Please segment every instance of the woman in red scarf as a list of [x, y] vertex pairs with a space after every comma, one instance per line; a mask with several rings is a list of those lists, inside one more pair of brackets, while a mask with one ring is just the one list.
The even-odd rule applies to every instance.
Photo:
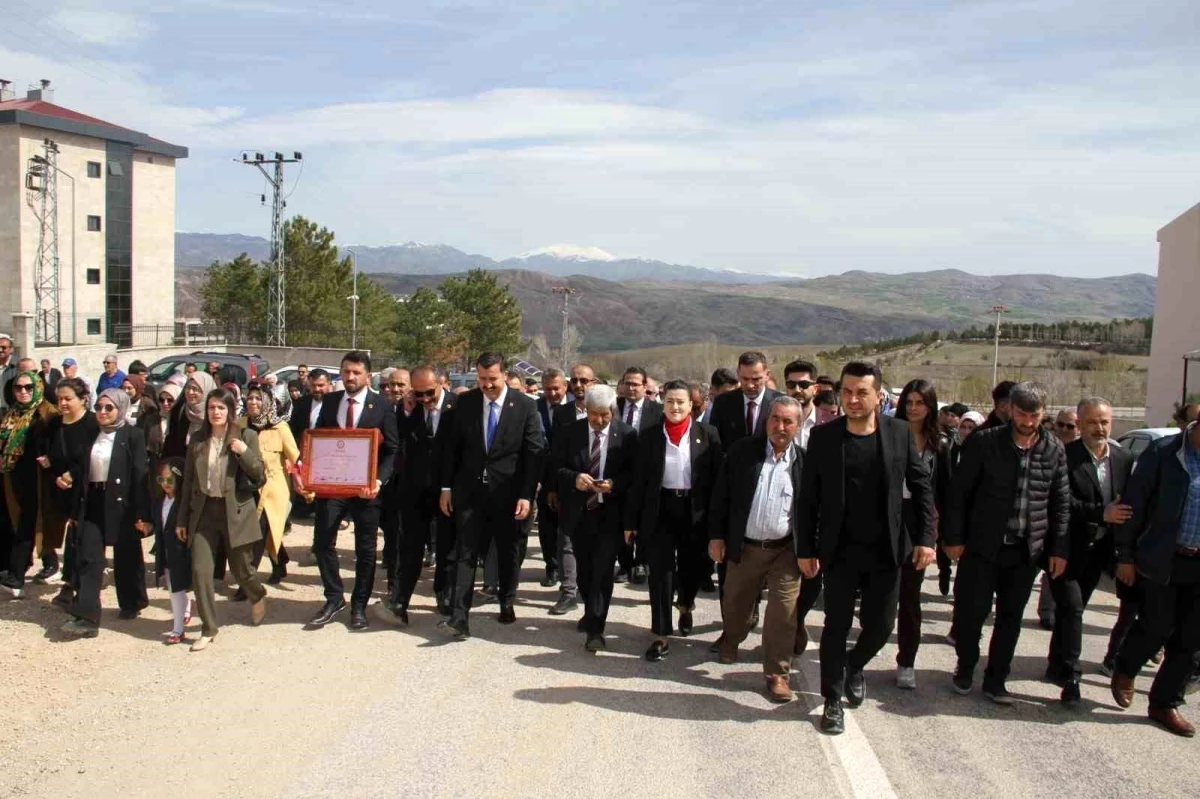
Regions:
[[710, 498], [722, 460], [722, 449], [716, 428], [693, 419], [690, 386], [682, 380], [672, 380], [663, 386], [664, 422], [660, 431], [646, 430], [639, 439], [639, 456], [626, 516], [626, 537], [637, 536], [649, 559], [649, 585], [654, 639], [645, 655], [647, 660], [660, 661], [671, 653], [667, 638], [672, 634], [672, 599], [678, 590], [679, 631], [684, 637], [692, 631], [695, 599], [702, 576], [711, 567], [707, 559], [707, 521]]

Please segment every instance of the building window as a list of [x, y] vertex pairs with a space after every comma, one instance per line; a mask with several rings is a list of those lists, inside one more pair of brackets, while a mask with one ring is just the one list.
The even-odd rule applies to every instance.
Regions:
[[117, 161], [108, 161], [108, 172], [110, 176], [123, 177], [125, 173], [122, 164]]
[[88, 285], [101, 285], [101, 270], [98, 268], [88, 268], [86, 271], [86, 281]]
[[101, 335], [101, 320], [98, 318], [90, 318], [86, 320], [86, 331], [87, 335]]
[[90, 232], [101, 232], [101, 217], [97, 215], [87, 215], [87, 230]]
[[98, 162], [89, 161], [87, 164], [87, 177], [90, 178], [97, 179], [101, 177], [101, 164]]

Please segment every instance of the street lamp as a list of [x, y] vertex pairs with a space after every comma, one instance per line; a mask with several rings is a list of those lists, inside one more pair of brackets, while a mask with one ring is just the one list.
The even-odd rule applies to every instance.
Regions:
[[357, 303], [359, 299], [357, 291], [357, 253], [351, 248], [347, 248], [351, 255], [353, 272], [352, 295], [346, 298], [352, 302], [352, 333], [351, 350], [357, 349]]
[[994, 349], [993, 372], [992, 386], [995, 387], [998, 382], [998, 353], [1000, 337], [1000, 325], [1001, 315], [1008, 312], [1009, 309], [1004, 305], [998, 304], [991, 307], [991, 312], [996, 315], [994, 342]]
[[57, 174], [68, 179], [71, 185], [71, 281], [72, 285], [71, 300], [72, 334], [71, 341], [72, 345], [77, 344], [77, 322], [76, 305], [77, 283], [76, 242], [77, 237], [76, 218], [76, 193], [74, 177], [60, 168], [56, 164], [52, 164], [42, 155], [33, 155], [31, 161], [44, 167], [53, 168]]

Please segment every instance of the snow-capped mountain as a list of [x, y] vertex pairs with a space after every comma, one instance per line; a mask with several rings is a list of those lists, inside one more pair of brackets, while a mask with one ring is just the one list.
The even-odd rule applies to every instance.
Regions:
[[548, 256], [564, 260], [583, 261], [597, 261], [606, 262], [619, 260], [617, 257], [599, 248], [568, 244], [556, 244], [526, 252], [516, 256], [515, 259], [527, 259], [542, 256]]

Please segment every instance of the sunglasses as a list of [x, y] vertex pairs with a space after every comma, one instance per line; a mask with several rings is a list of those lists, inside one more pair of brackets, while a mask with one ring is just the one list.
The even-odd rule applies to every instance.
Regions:
[[115, 405], [109, 404], [99, 404], [99, 403], [94, 406], [94, 409], [98, 412], [114, 412], [117, 410]]
[[571, 377], [568, 382], [571, 384], [579, 384], [586, 385], [594, 381], [588, 378], [580, 377]]
[[817, 384], [813, 381], [805, 380], [786, 380], [785, 383], [787, 388], [792, 389], [798, 389], [805, 390]]
[[437, 389], [433, 388], [428, 390], [420, 391], [414, 389], [412, 393], [414, 397], [419, 399], [421, 398], [432, 397], [436, 395]]
[[159, 404], [167, 404], [169, 405], [174, 403], [174, 397], [167, 395], [163, 395], [159, 397]]
[[1063, 422], [1055, 422], [1055, 426], [1059, 429], [1070, 430], [1076, 429], [1076, 424]]
[[14, 391], [33, 391], [33, 385], [29, 383], [24, 384], [14, 384], [13, 387]]
[[160, 485], [173, 485], [176, 481], [175, 476], [160, 476], [156, 478], [156, 483]]

